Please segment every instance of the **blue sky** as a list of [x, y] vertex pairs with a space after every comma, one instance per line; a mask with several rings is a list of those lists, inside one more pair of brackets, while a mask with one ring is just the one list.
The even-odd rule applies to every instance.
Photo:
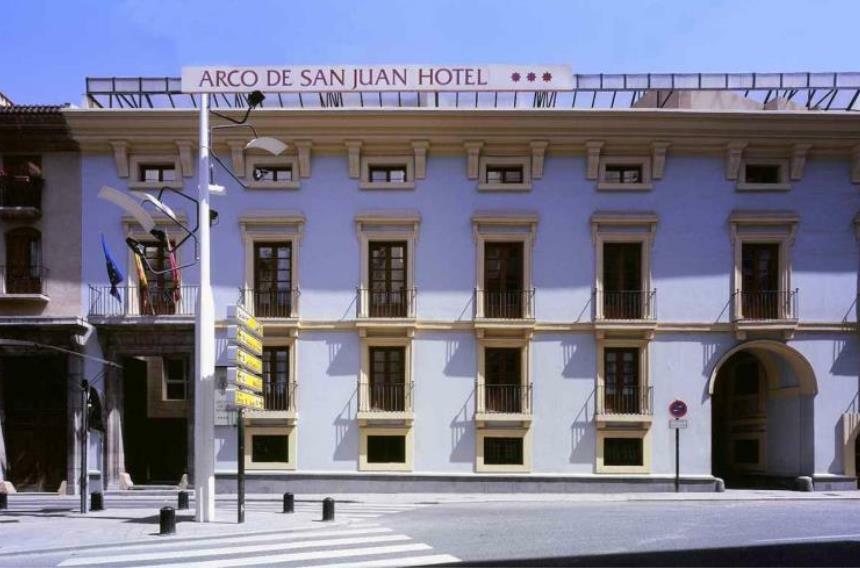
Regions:
[[432, 0], [410, 1], [368, 0], [245, 0], [0, 0], [3, 22], [0, 37], [0, 89], [17, 103], [80, 103], [87, 76], [179, 76], [181, 66], [207, 64], [500, 63], [567, 63], [577, 72], [859, 71], [855, 28], [860, 18], [860, 1], [856, 0]]

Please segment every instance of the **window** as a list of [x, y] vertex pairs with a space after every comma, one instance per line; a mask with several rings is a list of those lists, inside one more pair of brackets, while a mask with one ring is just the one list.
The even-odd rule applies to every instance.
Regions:
[[139, 165], [139, 172], [138, 181], [146, 183], [152, 183], [173, 182], [177, 180], [176, 173], [175, 164], [171, 163], [159, 163], [157, 164], [143, 163]]
[[181, 298], [180, 291], [175, 284], [173, 272], [170, 268], [170, 253], [165, 244], [153, 241], [141, 243], [143, 247], [144, 257], [152, 267], [153, 271], [146, 270], [147, 282], [146, 286], [139, 286], [139, 291], [141, 315], [171, 315], [177, 313], [177, 303]]
[[527, 300], [523, 286], [523, 242], [489, 242], [485, 244], [484, 261], [483, 313], [485, 317], [492, 318], [516, 319], [524, 317], [524, 305]]
[[484, 437], [484, 465], [521, 465], [524, 463], [523, 456], [523, 437]]
[[485, 183], [490, 184], [518, 184], [523, 183], [524, 176], [522, 166], [487, 166], [486, 171]]
[[393, 463], [402, 464], [406, 462], [406, 436], [400, 435], [369, 435], [367, 438], [367, 462], [379, 464]]
[[779, 317], [781, 297], [779, 289], [779, 243], [743, 243], [742, 248], [742, 313], [745, 318], [760, 319], [775, 319]]
[[290, 387], [290, 347], [264, 347], [263, 352], [263, 393], [265, 410], [276, 411], [287, 411], [293, 409]]
[[414, 157], [398, 156], [383, 157], [375, 156], [365, 157], [360, 158], [360, 189], [413, 189], [415, 185], [415, 161]]
[[486, 347], [485, 352], [484, 403], [485, 412], [492, 413], [521, 413], [523, 409], [524, 387], [522, 383], [522, 349], [518, 348]]
[[256, 462], [270, 463], [277, 462], [283, 462], [285, 463], [289, 461], [289, 439], [287, 435], [258, 435], [251, 435], [251, 461]]
[[606, 183], [625, 184], [635, 184], [642, 183], [642, 166], [634, 164], [628, 165], [607, 164], [606, 166], [604, 180]]
[[253, 301], [256, 317], [272, 317], [289, 318], [292, 314], [292, 242], [270, 243], [254, 243], [254, 278]]
[[405, 347], [370, 347], [370, 382], [369, 386], [370, 404], [370, 410], [379, 411], [402, 412], [405, 407]]
[[371, 183], [404, 183], [408, 181], [407, 173], [407, 169], [405, 165], [370, 165], [368, 173], [368, 178]]
[[164, 387], [163, 396], [164, 400], [186, 400], [187, 371], [187, 364], [185, 358], [177, 357], [164, 357]]
[[773, 184], [780, 183], [781, 179], [780, 164], [753, 164], [745, 164], [745, 180], [747, 183], [760, 184]]
[[407, 288], [407, 244], [404, 240], [395, 242], [369, 242], [369, 287], [368, 296], [370, 317], [405, 317], [410, 313], [409, 304], [411, 300]]
[[10, 230], [6, 235], [5, 294], [43, 294], [43, 288], [41, 250], [41, 233], [37, 230], [29, 227]]
[[643, 317], [644, 309], [648, 293], [642, 290], [642, 243], [626, 243], [612, 242], [603, 244], [603, 316], [608, 319], [639, 319]]
[[603, 451], [603, 462], [605, 466], [644, 466], [643, 453], [643, 442], [642, 438], [632, 438], [628, 437], [620, 438], [614, 438], [608, 437], [603, 440], [604, 444]]
[[639, 348], [608, 348], [604, 348], [604, 378], [603, 409], [605, 414], [640, 414], [644, 408], [640, 379]]
[[253, 172], [253, 180], [257, 182], [268, 182], [272, 183], [279, 182], [288, 182], [293, 181], [293, 171], [291, 166], [266, 166], [263, 165], [254, 167]]
[[784, 159], [759, 158], [741, 161], [737, 183], [737, 190], [785, 191], [790, 189], [789, 168], [790, 160]]

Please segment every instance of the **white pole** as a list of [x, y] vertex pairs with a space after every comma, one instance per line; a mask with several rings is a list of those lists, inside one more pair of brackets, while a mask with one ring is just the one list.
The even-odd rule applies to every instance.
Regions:
[[196, 502], [196, 522], [212, 522], [215, 517], [214, 437], [214, 390], [215, 356], [214, 304], [210, 278], [210, 224], [209, 220], [210, 150], [208, 115], [209, 99], [205, 93], [200, 96], [198, 184], [199, 214], [199, 283], [195, 330], [194, 449], [194, 482]]

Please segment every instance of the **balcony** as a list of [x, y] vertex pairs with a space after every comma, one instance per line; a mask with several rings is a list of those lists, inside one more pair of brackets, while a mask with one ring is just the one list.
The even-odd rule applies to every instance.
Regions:
[[595, 301], [595, 319], [600, 320], [630, 321], [645, 320], [654, 320], [656, 311], [656, 290], [615, 291], [593, 290]]
[[365, 423], [371, 420], [394, 421], [411, 421], [413, 417], [413, 382], [406, 383], [359, 383], [358, 419]]
[[477, 384], [477, 397], [476, 420], [479, 424], [486, 422], [518, 422], [527, 423], [531, 421], [532, 415], [532, 382], [526, 385], [518, 384]]
[[252, 421], [285, 420], [289, 423], [293, 423], [297, 420], [296, 401], [297, 382], [291, 381], [287, 382], [264, 382], [262, 395], [264, 400], [264, 410], [246, 411], [245, 416]]
[[600, 385], [596, 391], [596, 420], [599, 426], [608, 423], [630, 422], [639, 423], [650, 423], [653, 415], [653, 387], [631, 386], [612, 386]]
[[745, 338], [747, 331], [771, 331], [782, 332], [786, 339], [790, 338], [796, 328], [798, 320], [798, 289], [783, 291], [748, 291], [736, 290], [732, 297], [732, 307], [733, 323], [739, 339]]
[[534, 318], [534, 302], [535, 290], [485, 290], [478, 287], [475, 292], [476, 319], [511, 320], [530, 320]]
[[298, 307], [298, 300], [300, 293], [298, 288], [270, 290], [261, 290], [246, 288], [240, 290], [243, 305], [249, 307], [257, 318], [277, 318], [288, 319], [297, 317]]
[[47, 288], [48, 270], [41, 266], [17, 265], [1, 266], [3, 285], [3, 292], [0, 296], [0, 300], [9, 301], [28, 301], [47, 302], [49, 298]]
[[110, 293], [110, 286], [90, 286], [89, 288], [89, 316], [100, 318], [124, 318], [128, 317], [141, 318], [187, 319], [196, 315], [197, 286], [159, 286], [151, 285], [143, 289], [138, 286], [117, 286], [118, 298]]
[[363, 287], [358, 287], [356, 295], [357, 318], [362, 319], [410, 319], [415, 318], [415, 307], [417, 295], [417, 288], [406, 288], [395, 291], [373, 291]]
[[7, 219], [34, 219], [41, 217], [41, 204], [44, 181], [41, 177], [31, 176], [3, 175], [0, 179], [0, 218]]

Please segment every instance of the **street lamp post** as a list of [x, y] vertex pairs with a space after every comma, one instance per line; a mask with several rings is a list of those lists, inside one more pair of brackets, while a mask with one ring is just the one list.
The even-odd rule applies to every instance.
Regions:
[[195, 327], [194, 437], [194, 480], [196, 504], [196, 522], [214, 522], [215, 514], [214, 441], [214, 394], [215, 354], [214, 305], [210, 271], [210, 218], [209, 190], [211, 182], [210, 159], [209, 95], [203, 92], [200, 96], [199, 123], [198, 199], [199, 281]]

